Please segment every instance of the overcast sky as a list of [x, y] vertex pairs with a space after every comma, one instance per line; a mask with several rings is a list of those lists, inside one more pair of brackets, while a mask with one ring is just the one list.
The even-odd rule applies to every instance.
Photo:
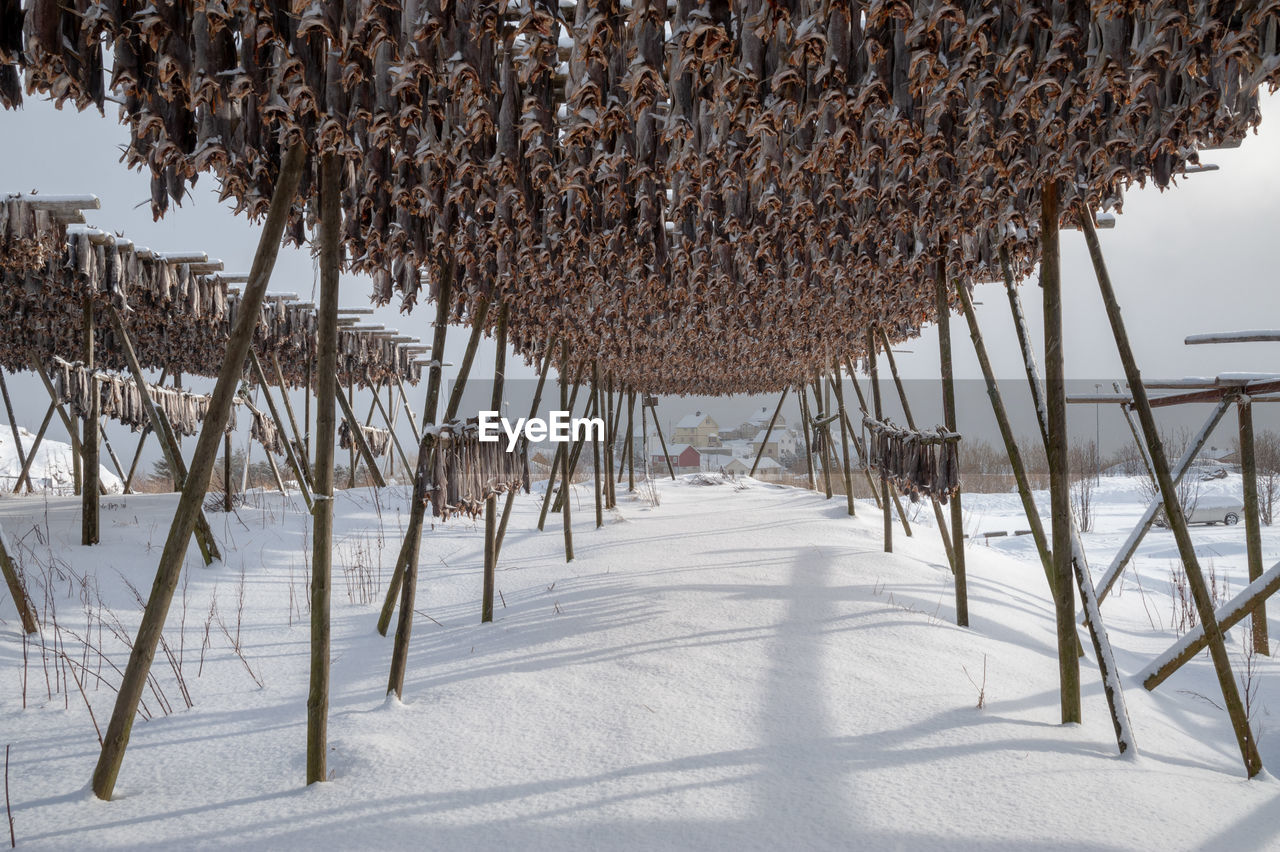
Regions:
[[[1203, 161], [1221, 166], [1221, 171], [1189, 177], [1163, 193], [1151, 188], [1129, 192], [1115, 230], [1101, 232], [1102, 243], [1141, 367], [1147, 379], [1237, 371], [1280, 372], [1280, 344], [1186, 347], [1185, 335], [1206, 331], [1280, 327], [1280, 300], [1275, 247], [1280, 240], [1280, 95], [1264, 99], [1262, 128], [1239, 149], [1205, 152]], [[7, 156], [0, 160], [0, 187], [4, 192], [37, 190], [45, 194], [96, 194], [102, 209], [87, 213], [90, 222], [159, 251], [198, 250], [225, 261], [228, 271], [248, 271], [259, 229], [217, 202], [214, 179], [203, 176], [191, 197], [159, 223], [150, 219], [148, 179], [118, 162], [127, 136], [109, 104], [107, 117], [56, 110], [47, 102], [29, 101], [22, 111], [4, 113]], [[1066, 375], [1084, 386], [1122, 376], [1082, 237], [1075, 232], [1062, 233]], [[1022, 370], [1001, 286], [985, 284], [978, 289], [979, 314], [998, 375], [1005, 379], [1021, 378]], [[286, 250], [280, 253], [270, 290], [312, 297], [317, 274], [308, 251]], [[924, 380], [938, 376], [937, 336], [931, 326], [898, 357], [905, 377]], [[16, 377], [11, 383], [20, 424], [35, 430], [48, 402], [32, 377]], [[771, 401], [742, 399], [712, 402], [663, 400], [664, 424], [698, 405], [710, 405], [728, 423]], [[376, 322], [428, 339], [431, 309], [421, 306], [407, 317], [390, 308], [378, 310]], [[952, 322], [958, 378], [980, 377], [963, 321]], [[367, 305], [371, 288], [367, 277], [343, 276], [342, 305]], [[1033, 279], [1022, 292], [1030, 324], [1040, 334], [1040, 292]], [[481, 349], [474, 376], [491, 375], [494, 354], [490, 343]], [[466, 335], [455, 331], [445, 355], [456, 363]], [[508, 371], [509, 378], [532, 378], [533, 372], [515, 363]]]

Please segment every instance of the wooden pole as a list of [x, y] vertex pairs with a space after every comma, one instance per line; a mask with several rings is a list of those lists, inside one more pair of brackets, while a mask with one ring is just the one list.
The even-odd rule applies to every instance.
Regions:
[[[283, 440], [286, 460], [298, 482], [300, 491], [309, 511], [314, 511], [314, 501], [308, 486], [309, 479], [302, 463], [295, 455], [294, 444], [275, 404], [266, 376], [256, 352], [251, 348], [249, 352], [250, 363], [267, 405], [269, 413]], [[277, 471], [276, 475], [283, 495], [287, 495], [283, 482]], [[271, 453], [268, 449], [266, 453], [269, 462], [274, 469], [276, 465]], [[287, 395], [287, 389], [281, 384], [281, 393]]]
[[295, 142], [285, 154], [248, 281], [242, 294], [241, 309], [227, 345], [227, 350], [163, 552], [155, 581], [118, 690], [116, 701], [93, 776], [92, 789], [97, 798], [111, 799], [129, 738], [130, 731], [176, 586], [212, 471], [219, 440], [226, 423], [248, 351], [289, 212], [307, 159], [304, 144]]
[[[3, 370], [0, 370], [0, 395], [2, 395], [4, 404], [13, 436], [20, 465], [20, 469], [26, 469], [28, 465], [13, 408], [11, 402]], [[13, 493], [18, 492], [20, 480], [14, 484]]]
[[[1241, 397], [1237, 404], [1241, 469], [1243, 482], [1244, 515], [1249, 578], [1251, 582], [1259, 579], [1263, 572], [1258, 492], [1252, 405], [1248, 397]], [[1255, 652], [1269, 657], [1269, 640], [1265, 600], [1252, 613], [1252, 642]]]
[[432, 428], [436, 421], [443, 369], [444, 351], [452, 302], [452, 282], [453, 264], [444, 264], [438, 286], [436, 312], [433, 334], [432, 360], [429, 369], [424, 408], [424, 419], [410, 504], [410, 516], [405, 536], [377, 625], [378, 633], [385, 636], [399, 595], [401, 607], [390, 666], [387, 692], [402, 696], [417, 584], [417, 575], [428, 482], [433, 476], [434, 463], [433, 454], [436, 438]]
[[544, 531], [546, 518], [553, 501], [553, 491], [558, 479], [563, 456], [565, 452], [565, 444], [559, 443], [553, 454], [544, 493], [538, 524], [538, 531]]
[[[787, 396], [789, 388], [784, 388], [774, 412], [769, 421], [761, 447], [758, 452], [749, 474], [749, 476], [754, 477], [761, 458], [763, 457], [773, 430]], [[666, 449], [664, 444], [663, 448], [665, 456]], [[853, 513], [851, 509], [850, 514]]]
[[1113, 333], [1134, 401], [1134, 407], [1144, 434], [1165, 505], [1165, 513], [1184, 564], [1185, 573], [1207, 641], [1227, 710], [1235, 732], [1248, 777], [1252, 778], [1262, 771], [1262, 764], [1233, 672], [1209, 591], [1203, 577], [1158, 432], [1148, 397], [1129, 341], [1116, 296], [1103, 258], [1091, 215], [1086, 212], [1079, 217]]
[[[311, 658], [307, 711], [306, 784], [327, 781], [327, 721], [330, 675], [330, 616], [333, 527], [334, 467], [336, 428], [335, 400], [342, 394], [337, 374], [338, 313], [341, 257], [341, 156], [333, 151], [320, 154], [319, 295], [316, 340], [316, 436], [314, 477], [313, 532], [311, 599]], [[359, 427], [343, 405], [352, 426]]]
[[[574, 557], [572, 537], [570, 488], [572, 472], [568, 453], [562, 453], [561, 491], [564, 496], [561, 509], [563, 525], [566, 562], [572, 562]], [[569, 394], [567, 368], [569, 362], [569, 344], [567, 340], [561, 342], [562, 363], [566, 368], [560, 375], [560, 402], [563, 410], [572, 410]], [[634, 467], [632, 473], [632, 488], [634, 488]], [[627, 433], [630, 438], [630, 425]], [[631, 400], [634, 401], [634, 393]]]
[[1070, 486], [1068, 460], [1067, 412], [1065, 392], [1060, 263], [1058, 233], [1060, 213], [1057, 181], [1050, 181], [1043, 185], [1040, 214], [1041, 248], [1041, 285], [1043, 290], [1046, 385], [1045, 389], [1048, 443], [1046, 447], [1050, 473], [1051, 529], [1059, 663], [1061, 719], [1063, 723], [1077, 723], [1081, 720], [1078, 642], [1075, 625], [1075, 594], [1072, 570]]
[[[603, 528], [603, 506], [600, 441], [592, 437], [594, 491], [594, 497], [596, 524], [597, 529]], [[597, 363], [593, 358], [591, 386], [592, 403], [597, 411], [601, 411], [601, 399], [602, 391]], [[657, 418], [655, 413], [655, 423]]]
[[849, 440], [849, 430], [846, 424], [847, 419], [844, 415], [844, 400], [843, 391], [840, 375], [840, 365], [838, 356], [833, 356], [832, 363], [833, 372], [827, 382], [834, 390], [838, 408], [842, 453], [842, 470], [846, 492], [847, 512], [848, 516], [856, 516], [856, 511], [854, 497], [852, 490], [852, 475], [849, 456], [850, 449]]
[[[48, 427], [56, 410], [55, 404], [50, 404], [43, 419], [15, 484], [14, 492], [20, 489], [25, 481], [28, 494], [34, 490], [30, 481], [30, 469], [37, 455], [38, 451]], [[125, 493], [129, 492], [128, 484], [126, 480]], [[132, 470], [130, 470], [130, 480], [132, 477]]]
[[[482, 623], [493, 622], [493, 602], [497, 557], [497, 494], [491, 494], [485, 498], [485, 553], [483, 573], [482, 604]], [[491, 409], [502, 416], [502, 401], [504, 386], [507, 328], [509, 305], [504, 301], [500, 305], [495, 338], [496, 355], [491, 402]]]
[[[947, 293], [946, 262], [940, 258], [935, 273], [935, 288], [943, 402], [944, 425], [947, 430], [954, 433], [958, 431], [952, 360], [952, 345], [950, 329], [950, 303]], [[963, 627], [969, 626], [963, 521], [960, 488], [949, 500], [951, 519], [953, 572], [954, 576], [957, 625]], [[887, 357], [892, 361], [888, 336], [881, 330]], [[895, 368], [895, 381], [898, 381]], [[902, 390], [899, 382], [900, 395]]]
[[[863, 474], [878, 509], [882, 508], [880, 495], [870, 474], [869, 456], [861, 438], [859, 430], [853, 425], [845, 411], [844, 415], [846, 426], [850, 433], [854, 447], [860, 458]], [[861, 412], [865, 415], [868, 413], [868, 407], [855, 372], [852, 359], [846, 355], [845, 362], [851, 384], [858, 399]]]
[[233, 503], [234, 491], [232, 467], [232, 451], [231, 434], [228, 430], [224, 435], [223, 460], [224, 508], [225, 513], [233, 511]]
[[37, 632], [38, 626], [35, 610], [25, 589], [10, 549], [8, 539], [0, 529], [0, 569], [20, 617], [24, 632], [31, 635]]
[[[292, 463], [298, 468], [307, 485], [311, 485], [311, 473], [308, 459], [305, 453], [298, 457], [304, 445], [302, 433], [299, 428], [289, 396], [289, 389], [284, 377], [277, 354], [273, 351], [271, 355], [272, 364], [277, 383], [292, 432], [293, 438], [292, 446], [296, 448], [292, 454]], [[304, 480], [300, 478], [300, 484]]]
[[[1137, 425], [1134, 420], [1132, 412], [1128, 405], [1120, 405], [1120, 409], [1132, 436], [1145, 470], [1153, 486], [1156, 482], [1155, 473]], [[1117, 394], [1121, 393], [1121, 387], [1119, 382], [1113, 382], [1113, 389]]]
[[[413, 583], [416, 583], [416, 569], [426, 508], [426, 486], [434, 468], [434, 435], [431, 429], [424, 428], [423, 443], [420, 447], [414, 494], [410, 509], [410, 521], [379, 621], [379, 632], [384, 635], [395, 607], [395, 596], [403, 590], [403, 601], [411, 602], [417, 590], [403, 581], [410, 576], [407, 572], [412, 565]], [[446, 408], [441, 424], [448, 424], [456, 418], [489, 309], [489, 299], [482, 299], [471, 319], [472, 329]], [[403, 602], [397, 630], [396, 647], [393, 652], [393, 679], [396, 675], [397, 654], [400, 660], [399, 683], [402, 684], [412, 618], [412, 606], [404, 606]], [[426, 415], [434, 419], [440, 384], [437, 380], [436, 388], [428, 387], [427, 402], [431, 409]], [[442, 343], [439, 351], [443, 352], [443, 334], [437, 330]], [[389, 691], [397, 688], [394, 680], [390, 682]], [[438, 321], [444, 322], [448, 315], [438, 315]], [[451, 267], [448, 273], [452, 281], [453, 271]]]
[[1034, 347], [1010, 264], [1007, 249], [1002, 246], [999, 252], [1003, 278], [1017, 337], [1022, 354], [1029, 387], [1042, 439], [1046, 448], [1050, 442], [1048, 428], [1048, 417], [1044, 394], [1044, 389], [1040, 381]]
[[[1226, 631], [1240, 623], [1270, 597], [1280, 590], [1280, 562], [1278, 562], [1217, 610], [1216, 617], [1221, 631]], [[1149, 665], [1141, 675], [1144, 687], [1149, 690], [1154, 690], [1183, 665], [1196, 657], [1208, 644], [1202, 624], [1198, 624], [1182, 636], [1167, 650]]]
[[652, 409], [656, 431], [659, 438], [660, 444], [670, 477], [673, 481], [677, 478], [674, 473], [674, 468], [668, 453], [664, 435], [661, 428], [660, 421], [655, 405]]
[[100, 420], [99, 429], [99, 434], [103, 448], [107, 451], [109, 457], [118, 475], [123, 482], [125, 475], [123, 468], [119, 459], [115, 453], [107, 436], [104, 424]]
[[92, 294], [86, 291], [82, 298], [82, 357], [92, 388], [88, 410], [82, 419], [82, 458], [83, 464], [82, 495], [82, 517], [81, 546], [90, 546], [98, 543], [100, 538], [99, 521], [100, 506], [99, 499], [100, 473], [100, 416], [101, 392], [96, 378], [95, 359], [95, 308]]
[[68, 434], [73, 456], [75, 481], [74, 490], [77, 495], [81, 492], [80, 468], [79, 461], [82, 453], [79, 430], [63, 404], [59, 401], [56, 390], [37, 354], [32, 350], [28, 350], [28, 357], [33, 369], [41, 380]]
[[808, 481], [808, 488], [816, 491], [816, 481], [813, 463], [813, 454], [809, 412], [807, 400], [807, 394], [804, 383], [802, 382], [796, 386], [796, 393], [800, 404], [802, 429], [805, 444], [806, 466]]
[[[896, 360], [892, 352], [892, 348], [886, 332], [882, 328], [880, 332], [884, 352], [908, 427], [913, 430], [917, 429], [902, 380], [896, 366]], [[954, 575], [956, 569], [956, 558], [951, 534], [941, 505], [936, 497], [930, 496], [930, 500], [935, 516], [935, 521], [937, 525], [949, 565]], [[949, 338], [948, 339], [947, 363], [949, 368], [950, 361]], [[944, 404], [947, 391], [944, 380]], [[960, 547], [963, 548], [963, 535], [961, 535]], [[954, 405], [954, 391], [952, 390], [952, 397]]]
[[626, 437], [627, 441], [626, 452], [628, 468], [628, 493], [635, 493], [634, 427], [635, 391], [633, 387], [629, 387], [627, 391], [628, 409], [627, 428]]
[[824, 419], [826, 413], [824, 409], [819, 374], [815, 371], [813, 382], [814, 403], [819, 413], [813, 416], [813, 432], [816, 439], [820, 439], [822, 444], [821, 455], [825, 499], [831, 499], [833, 492], [831, 485], [830, 469], [832, 465], [829, 429], [824, 425], [819, 425], [818, 420]]
[[[585, 436], [568, 444], [566, 449], [571, 475], [576, 472], [578, 463], [585, 444]], [[578, 368], [570, 397], [568, 409], [571, 415], [575, 407], [579, 389], [582, 387], [584, 381], [585, 363]], [[552, 512], [560, 512], [562, 508], [562, 502], [567, 499], [568, 491], [564, 486], [566, 484], [562, 481], [560, 490], [556, 495], [552, 508]], [[590, 396], [584, 403], [583, 415], [588, 418], [596, 416], [592, 400]]]
[[[354, 378], [348, 378], [348, 405], [344, 407], [344, 415], [348, 421], [349, 428], [353, 431], [351, 443], [348, 452], [349, 461], [348, 468], [348, 489], [354, 489], [356, 482], [356, 476], [358, 464], [361, 457], [357, 455], [358, 443], [354, 435], [358, 433], [363, 437], [359, 427], [359, 422], [354, 415], [354, 411], [347, 417], [347, 411], [350, 407], [350, 401], [354, 399]], [[336, 386], [339, 394], [342, 390], [340, 380]]]
[[414, 412], [409, 404], [407, 394], [401, 377], [397, 371], [394, 375], [401, 406], [405, 412], [415, 441], [421, 441], [421, 435]]
[[[539, 377], [527, 419], [531, 419], [537, 415], [551, 360], [550, 353], [555, 344], [555, 337], [553, 333], [550, 345], [542, 360], [542, 364], [539, 370]], [[495, 559], [499, 557], [516, 495], [518, 489], [508, 489], [495, 540]], [[530, 493], [529, 480], [528, 441], [521, 437], [520, 448], [526, 494]]]
[[[165, 458], [176, 486], [184, 490], [190, 477], [189, 473], [171, 430], [162, 412], [157, 409], [148, 390], [148, 386], [130, 336], [118, 309], [113, 305], [108, 305], [108, 314], [117, 338], [119, 347], [139, 392], [139, 396], [153, 430], [157, 435]], [[193, 528], [197, 544], [207, 565], [221, 557], [203, 509], [202, 500], [194, 506]], [[229, 418], [231, 402], [226, 405]], [[216, 443], [212, 452], [216, 454]], [[210, 462], [210, 475], [213, 470]], [[183, 505], [180, 499], [179, 508]], [[187, 546], [184, 540], [183, 549]]]
[[353, 452], [357, 452], [364, 461], [376, 486], [380, 488], [386, 488], [386, 483], [368, 444], [362, 427], [354, 414], [350, 401], [339, 384], [336, 388], [335, 396], [342, 410], [350, 431], [352, 439]]
[[[878, 378], [875, 333], [873, 329], [868, 329], [867, 335], [868, 365], [873, 403], [873, 413], [876, 421], [882, 421], [882, 404]], [[884, 550], [887, 554], [892, 552], [892, 514], [887, 475], [882, 468], [880, 472], [880, 479], [883, 513], [883, 526]]]
[[[373, 396], [378, 411], [388, 430], [395, 451], [399, 456], [406, 471], [412, 468], [395, 429], [393, 420], [394, 408], [389, 409], [380, 399], [376, 391]], [[389, 398], [387, 405], [391, 405], [392, 386], [387, 382]], [[389, 468], [384, 480], [388, 479], [394, 471], [394, 468]], [[396, 455], [388, 453], [389, 458], [394, 459]]]
[[613, 405], [614, 389], [614, 380], [611, 373], [607, 379], [606, 412], [607, 419], [606, 426], [607, 438], [605, 452], [605, 460], [607, 496], [606, 501], [607, 508], [616, 509], [616, 485], [613, 475], [615, 458], [616, 436], [619, 425], [621, 394], [617, 394], [619, 406], [615, 409]]

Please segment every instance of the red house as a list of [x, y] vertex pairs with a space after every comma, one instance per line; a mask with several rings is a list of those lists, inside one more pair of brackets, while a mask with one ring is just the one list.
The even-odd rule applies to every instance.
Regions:
[[[677, 474], [684, 473], [697, 472], [701, 470], [701, 455], [693, 446], [686, 444], [674, 444], [667, 448], [671, 464]], [[651, 467], [660, 470], [666, 468], [666, 462], [660, 452], [653, 455], [651, 459]]]

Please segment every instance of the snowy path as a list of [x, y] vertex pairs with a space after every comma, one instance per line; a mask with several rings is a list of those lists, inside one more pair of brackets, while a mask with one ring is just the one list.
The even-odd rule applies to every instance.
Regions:
[[[79, 692], [48, 694], [38, 646], [28, 650], [27, 710], [21, 709], [22, 645], [7, 602], [0, 607], [0, 744], [13, 743], [10, 787], [20, 848], [198, 847], [508, 849], [1269, 848], [1280, 831], [1280, 784], [1244, 779], [1224, 715], [1180, 688], [1216, 696], [1205, 668], [1154, 694], [1127, 687], [1141, 759], [1118, 759], [1093, 663], [1083, 660], [1085, 724], [1059, 726], [1053, 620], [1038, 565], [991, 547], [969, 546], [972, 631], [954, 627], [950, 577], [928, 527], [885, 556], [874, 511], [849, 520], [842, 502], [779, 486], [699, 486], [664, 482], [659, 508], [632, 497], [596, 532], [586, 490], [574, 514], [577, 560], [564, 564], [558, 518], [536, 533], [537, 501], [521, 497], [504, 550], [496, 624], [479, 625], [481, 531], [471, 522], [441, 524], [425, 536], [419, 607], [415, 630], [403, 705], [383, 702], [390, 644], [372, 629], [397, 544], [404, 503], [363, 490], [342, 496], [333, 603], [332, 784], [302, 789], [308, 630], [304, 608], [307, 543], [303, 516], [272, 498], [213, 522], [220, 539], [235, 538], [236, 552], [225, 567], [191, 570], [184, 632], [176, 601], [166, 636], [182, 662], [195, 707], [183, 711], [171, 668], [155, 670], [175, 713], [136, 724], [114, 803], [92, 801], [85, 790], [98, 745]], [[90, 551], [67, 544], [76, 533], [74, 499], [0, 501], [0, 524], [25, 542], [30, 572], [46, 564], [63, 633], [93, 623], [96, 595], [84, 606], [75, 574], [86, 574], [131, 635], [138, 615], [121, 575], [146, 591], [173, 503], [170, 496], [116, 498], [103, 515], [103, 547]], [[1105, 605], [1126, 676], [1172, 637], [1153, 634], [1132, 590]], [[214, 620], [202, 673], [196, 674], [211, 598], [233, 636], [242, 567], [245, 591], [240, 642], [259, 689]], [[362, 603], [354, 583], [358, 566], [371, 566], [375, 600]], [[1261, 748], [1268, 765], [1280, 766], [1280, 738], [1262, 733]], [[97, 720], [105, 726], [112, 695], [89, 687]], [[1274, 677], [1264, 681], [1259, 701], [1280, 708]], [[965, 671], [980, 683], [986, 656], [986, 707]], [[108, 636], [104, 643], [118, 665], [125, 654]], [[83, 651], [63, 635], [69, 656]]]

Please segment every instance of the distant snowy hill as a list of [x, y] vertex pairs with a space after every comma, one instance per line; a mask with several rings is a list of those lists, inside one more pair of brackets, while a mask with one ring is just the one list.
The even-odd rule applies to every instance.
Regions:
[[[46, 435], [40, 445], [30, 473], [32, 486], [36, 491], [47, 490], [57, 493], [72, 493], [74, 480], [72, 447], [66, 443], [52, 440]], [[0, 426], [0, 492], [8, 492], [12, 490], [22, 469], [12, 431], [8, 426]], [[107, 491], [114, 494], [123, 493], [123, 484], [120, 478], [100, 465], [100, 478]], [[29, 452], [35, 440], [35, 435], [23, 427], [19, 427], [19, 434], [24, 452]]]

